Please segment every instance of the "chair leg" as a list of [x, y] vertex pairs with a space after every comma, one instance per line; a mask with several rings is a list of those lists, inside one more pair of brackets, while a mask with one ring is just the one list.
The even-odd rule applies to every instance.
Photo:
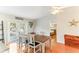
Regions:
[[34, 48], [34, 54], [35, 52], [35, 46]]
[[42, 52], [42, 47], [43, 46], [39, 45], [39, 52]]
[[45, 53], [45, 43], [42, 43], [42, 53]]
[[30, 51], [30, 47], [28, 45], [28, 54]]

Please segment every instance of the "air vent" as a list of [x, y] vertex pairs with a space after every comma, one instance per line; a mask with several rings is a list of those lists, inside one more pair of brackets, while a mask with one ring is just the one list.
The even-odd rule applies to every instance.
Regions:
[[21, 17], [15, 17], [15, 19], [19, 20], [23, 20], [23, 18]]

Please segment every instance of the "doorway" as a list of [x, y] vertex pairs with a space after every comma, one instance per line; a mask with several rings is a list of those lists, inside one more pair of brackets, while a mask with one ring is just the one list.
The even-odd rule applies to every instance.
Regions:
[[57, 24], [52, 23], [50, 26], [50, 31], [51, 43], [51, 48], [56, 44], [57, 40], [57, 33], [56, 35], [57, 31]]
[[0, 42], [1, 40], [4, 44], [4, 26], [3, 28], [4, 24], [3, 26], [3, 21], [0, 21]]
[[56, 29], [53, 29], [53, 32], [50, 32], [50, 35], [53, 41], [54, 39], [56, 43]]

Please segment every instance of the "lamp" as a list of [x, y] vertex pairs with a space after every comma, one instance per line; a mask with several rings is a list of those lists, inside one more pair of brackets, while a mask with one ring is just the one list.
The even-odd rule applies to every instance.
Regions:
[[19, 29], [19, 33], [20, 35], [24, 34], [24, 29], [22, 28]]

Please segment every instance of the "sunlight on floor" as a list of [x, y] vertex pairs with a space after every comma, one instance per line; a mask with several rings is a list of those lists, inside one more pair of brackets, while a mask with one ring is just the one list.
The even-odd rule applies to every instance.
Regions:
[[10, 48], [9, 52], [12, 53], [17, 53], [17, 43], [12, 43], [10, 44]]

